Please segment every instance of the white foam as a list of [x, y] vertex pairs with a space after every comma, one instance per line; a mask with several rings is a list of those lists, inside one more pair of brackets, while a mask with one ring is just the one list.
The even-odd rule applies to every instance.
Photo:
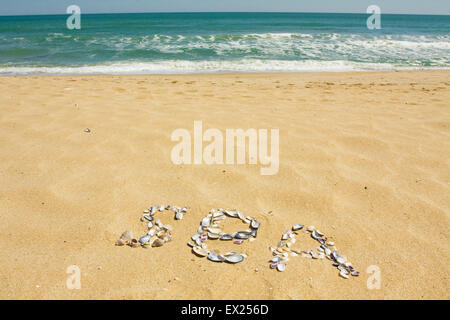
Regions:
[[[195, 73], [232, 73], [287, 72], [337, 72], [360, 71], [397, 70], [430, 69], [434, 68], [410, 67], [398, 67], [390, 64], [372, 63], [361, 63], [345, 61], [316, 61], [312, 60], [300, 61], [271, 60], [249, 59], [243, 59], [234, 61], [222, 61], [218, 60], [210, 61], [204, 61], [170, 60], [150, 62], [138, 62], [134, 63], [126, 62], [88, 66], [70, 67], [4, 67], [0, 68], [0, 75], [32, 75], [49, 74], [53, 75], [74, 74], [172, 74]], [[450, 69], [445, 67], [439, 69]]]

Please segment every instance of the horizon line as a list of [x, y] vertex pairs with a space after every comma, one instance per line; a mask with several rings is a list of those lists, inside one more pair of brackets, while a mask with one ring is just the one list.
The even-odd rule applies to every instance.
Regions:
[[[109, 14], [172, 14], [195, 13], [287, 13], [296, 14], [301, 13], [324, 14], [359, 14], [370, 15], [370, 13], [362, 12], [328, 12], [306, 11], [163, 11], [159, 12], [155, 11], [148, 12], [85, 12], [87, 13], [80, 12], [84, 15]], [[35, 13], [33, 14], [0, 14], [0, 17], [17, 16], [44, 16], [71, 15], [68, 13]], [[450, 15], [450, 14], [426, 13], [399, 13], [387, 12], [385, 13], [381, 12], [382, 15], [427, 15], [446, 16]]]

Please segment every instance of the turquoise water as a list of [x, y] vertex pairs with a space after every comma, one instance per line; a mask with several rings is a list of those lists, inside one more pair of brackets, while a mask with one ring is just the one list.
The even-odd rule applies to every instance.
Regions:
[[0, 16], [0, 74], [75, 74], [108, 73], [112, 74], [143, 73], [267, 72], [334, 71], [450, 68], [450, 16], [382, 15], [382, 30], [369, 30], [366, 26], [367, 14], [285, 13], [150, 13], [146, 14], [90, 14], [81, 16], [81, 30], [69, 30], [66, 26], [67, 15], [31, 16]]

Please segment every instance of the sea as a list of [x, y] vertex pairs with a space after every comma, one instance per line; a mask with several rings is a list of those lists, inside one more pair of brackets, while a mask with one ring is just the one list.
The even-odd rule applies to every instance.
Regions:
[[450, 15], [407, 15], [381, 14], [381, 29], [369, 29], [366, 22], [370, 14], [314, 13], [126, 13], [121, 14], [81, 14], [81, 29], [68, 29], [66, 22], [69, 15], [0, 16], [0, 75], [85, 74], [169, 74], [192, 73], [315, 72], [372, 71], [386, 70], [450, 69]]

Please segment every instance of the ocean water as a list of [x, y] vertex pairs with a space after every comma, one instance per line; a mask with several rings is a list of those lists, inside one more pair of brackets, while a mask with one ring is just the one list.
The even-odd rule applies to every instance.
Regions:
[[81, 19], [81, 30], [69, 30], [66, 26], [67, 15], [29, 16], [0, 16], [0, 75], [47, 74], [100, 74], [179, 73], [263, 72], [290, 72], [355, 71], [450, 68], [450, 16], [414, 15], [381, 15], [382, 30], [369, 30], [366, 26], [368, 14], [291, 13], [146, 13], [142, 14], [82, 14]]

